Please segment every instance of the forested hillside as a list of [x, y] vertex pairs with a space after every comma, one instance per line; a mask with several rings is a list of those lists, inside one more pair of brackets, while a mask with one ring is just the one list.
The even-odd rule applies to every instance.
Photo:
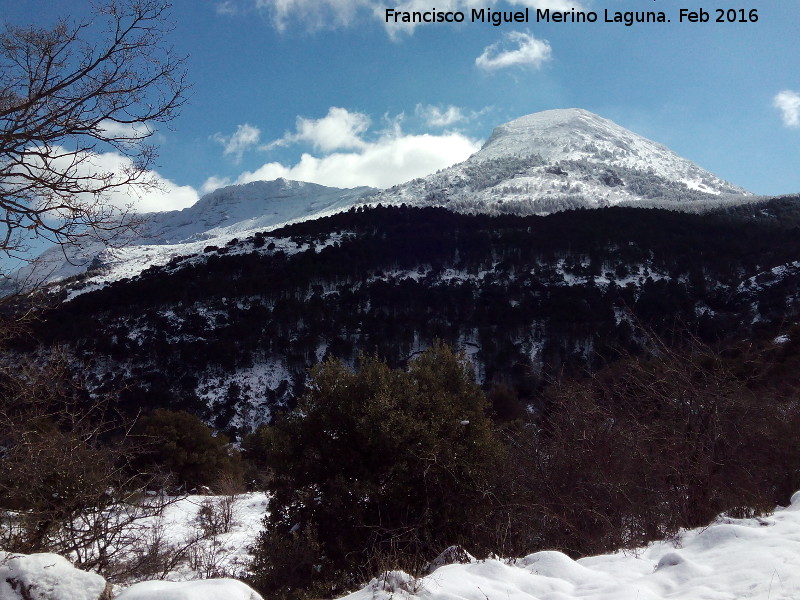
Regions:
[[[158, 407], [186, 408], [231, 433], [268, 418], [272, 406], [300, 394], [309, 367], [330, 355], [353, 365], [360, 351], [374, 352], [396, 367], [439, 339], [466, 351], [477, 367], [479, 381], [489, 387], [500, 382], [513, 388], [525, 402], [534, 402], [541, 388], [555, 373], [592, 371], [623, 353], [641, 353], [648, 345], [643, 329], [668, 338], [690, 333], [706, 343], [773, 334], [797, 315], [800, 277], [800, 235], [797, 198], [783, 198], [703, 215], [630, 208], [568, 211], [543, 217], [460, 215], [442, 209], [395, 207], [356, 210], [299, 224], [216, 247], [97, 290], [80, 292], [81, 281], [71, 282], [73, 298], [47, 313], [34, 333], [40, 342], [65, 344], [92, 363], [91, 387], [100, 391], [120, 390], [121, 405], [136, 410]], [[37, 342], [25, 340], [18, 347], [32, 349]]]

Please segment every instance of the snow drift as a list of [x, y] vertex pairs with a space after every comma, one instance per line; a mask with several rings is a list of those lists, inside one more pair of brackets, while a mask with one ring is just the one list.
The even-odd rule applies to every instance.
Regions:
[[[651, 544], [645, 548], [573, 560], [560, 552], [541, 551], [519, 559], [472, 560], [467, 564], [442, 565], [426, 577], [416, 578], [399, 571], [390, 571], [374, 579], [364, 588], [340, 600], [731, 600], [741, 598], [761, 600], [793, 600], [800, 597], [800, 492], [796, 492], [788, 507], [776, 510], [771, 516], [742, 519], [721, 516], [708, 527], [683, 532], [674, 539]], [[74, 569], [66, 559], [52, 554], [23, 555], [0, 552], [0, 600], [96, 600], [106, 591], [106, 584], [102, 577]], [[261, 596], [244, 584], [231, 579], [209, 579], [182, 582], [154, 581], [136, 584], [120, 592], [117, 600], [261, 600]], [[243, 521], [253, 523], [262, 515], [263, 505], [248, 502]], [[251, 527], [249, 541], [240, 540], [243, 547], [256, 538], [259, 529]]]
[[673, 540], [658, 542], [638, 550], [573, 560], [560, 552], [542, 551], [517, 560], [495, 559], [440, 567], [428, 576], [418, 579], [401, 572], [390, 572], [373, 580], [363, 589], [348, 596], [346, 600], [585, 600], [730, 600], [740, 598], [771, 600], [788, 600], [800, 597], [800, 491], [792, 497], [791, 505], [767, 517], [747, 519], [734, 519], [723, 516], [708, 527], [684, 532]]

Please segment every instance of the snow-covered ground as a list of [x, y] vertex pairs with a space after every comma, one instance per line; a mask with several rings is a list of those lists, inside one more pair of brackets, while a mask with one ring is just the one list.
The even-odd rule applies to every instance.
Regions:
[[[780, 508], [770, 516], [748, 519], [735, 519], [722, 516], [709, 526], [684, 532], [672, 540], [658, 542], [637, 550], [573, 560], [560, 552], [541, 551], [519, 559], [491, 559], [441, 566], [425, 577], [415, 578], [398, 571], [386, 573], [341, 600], [732, 600], [745, 598], [761, 600], [795, 600], [800, 598], [800, 491], [786, 508]], [[0, 600], [95, 600], [105, 586], [101, 577], [72, 570], [67, 561], [51, 554], [13, 556], [0, 552]], [[170, 581], [141, 582], [117, 591], [117, 600], [261, 600], [260, 596], [245, 585], [230, 578], [208, 579], [184, 566], [169, 574]], [[259, 531], [267, 500], [263, 494], [249, 494], [237, 497], [235, 527], [216, 542], [228, 552], [229, 566], [246, 559], [247, 549]], [[202, 503], [219, 501], [221, 497], [190, 496], [170, 506], [164, 518], [167, 539], [177, 543], [192, 535]], [[22, 584], [27, 585], [28, 596], [21, 595]]]
[[116, 597], [116, 600], [262, 600], [262, 597], [245, 584], [234, 579], [212, 579], [177, 583], [166, 581], [153, 581], [137, 584], [126, 590]]
[[106, 590], [106, 582], [102, 577], [94, 573], [88, 573], [75, 569], [68, 560], [55, 554], [43, 553], [28, 555], [10, 554], [0, 550], [0, 600], [96, 600]]
[[[139, 524], [160, 532], [164, 543], [176, 549], [192, 546], [184, 559], [167, 575], [167, 579], [174, 581], [185, 581], [222, 575], [234, 576], [242, 573], [250, 560], [249, 549], [261, 529], [261, 523], [266, 512], [267, 496], [263, 491], [235, 496], [214, 496], [190, 495], [166, 506], [161, 516]], [[230, 528], [221, 527], [222, 512], [230, 510]], [[220, 531], [213, 531], [216, 526]]]
[[443, 566], [424, 578], [416, 579], [400, 572], [394, 572], [375, 579], [365, 588], [348, 596], [346, 600], [510, 600], [730, 600], [746, 598], [768, 600], [797, 600], [800, 596], [800, 491], [793, 496], [791, 506], [778, 510], [769, 517], [746, 519], [719, 518], [708, 527], [684, 532], [674, 540], [655, 543], [643, 549], [574, 560], [559, 552], [548, 551], [538, 552], [517, 560], [489, 560]]
[[[173, 565], [164, 580], [109, 586], [120, 600], [261, 600], [260, 596], [244, 584], [231, 578], [242, 576], [250, 560], [249, 549], [261, 529], [261, 522], [266, 512], [267, 494], [258, 492], [231, 496], [212, 496], [194, 495], [169, 499], [161, 515], [141, 518], [129, 525], [146, 544], [158, 539], [161, 551]], [[101, 576], [75, 569], [67, 559], [53, 554], [10, 554], [0, 550], [0, 600], [97, 600], [106, 587], [106, 582]], [[229, 516], [228, 527], [223, 521], [226, 511]]]

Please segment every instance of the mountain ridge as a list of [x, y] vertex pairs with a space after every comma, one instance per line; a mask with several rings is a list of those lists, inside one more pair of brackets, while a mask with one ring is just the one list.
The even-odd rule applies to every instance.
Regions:
[[209, 244], [222, 245], [238, 237], [347, 210], [353, 206], [399, 205], [443, 207], [456, 212], [496, 214], [544, 214], [572, 208], [593, 208], [623, 204], [690, 209], [752, 199], [750, 192], [723, 180], [668, 149], [584, 109], [556, 109], [523, 116], [496, 127], [481, 149], [466, 160], [430, 175], [381, 191], [366, 187], [343, 189], [283, 179], [223, 187], [203, 196], [194, 206], [178, 211], [145, 214], [138, 234], [124, 237], [117, 248], [108, 248], [95, 241], [80, 247], [50, 248], [33, 265], [19, 270], [15, 281], [55, 281], [101, 268], [103, 282], [135, 275], [149, 266], [162, 265], [176, 257], [199, 253]]
[[280, 228], [268, 237], [256, 235], [145, 271], [139, 276], [98, 288], [91, 284], [70, 301], [60, 303], [37, 332], [44, 342], [71, 345], [84, 357], [106, 356], [90, 386], [126, 389], [123, 379], [139, 381], [120, 401], [134, 407], [149, 403], [211, 415], [221, 429], [253, 423], [251, 416], [302, 393], [307, 369], [331, 355], [353, 364], [360, 351], [375, 353], [396, 366], [439, 339], [468, 353], [480, 382], [506, 381], [533, 397], [537, 385], [562, 369], [591, 369], [622, 352], [639, 352], [648, 341], [635, 332], [639, 322], [657, 335], [671, 335], [677, 323], [707, 343], [768, 331], [798, 314], [798, 198], [705, 215], [616, 207], [592, 211], [579, 210], [529, 217], [458, 214], [441, 208], [389, 207], [349, 211]]
[[80, 245], [50, 247], [30, 264], [18, 270], [4, 287], [8, 290], [42, 282], [54, 282], [95, 270], [104, 272], [103, 279], [107, 281], [135, 275], [149, 266], [162, 265], [176, 257], [201, 252], [207, 245], [224, 244], [236, 237], [310, 218], [317, 218], [345, 210], [376, 190], [367, 186], [356, 188], [337, 188], [280, 178], [272, 181], [261, 181], [223, 187], [206, 194], [196, 204], [181, 210], [145, 213], [141, 215], [142, 221], [135, 231], [122, 234], [111, 247], [92, 239]]

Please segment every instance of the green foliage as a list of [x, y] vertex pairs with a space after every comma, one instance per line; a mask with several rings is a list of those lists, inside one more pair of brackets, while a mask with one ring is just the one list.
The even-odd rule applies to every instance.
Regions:
[[211, 429], [195, 416], [183, 411], [172, 411], [164, 409], [158, 409], [141, 418], [137, 425], [135, 432], [147, 442], [151, 449], [145, 458], [139, 460], [136, 465], [142, 471], [162, 469], [170, 473], [176, 485], [189, 489], [199, 486], [208, 486], [213, 487], [222, 480], [233, 480], [241, 483], [244, 469], [238, 452], [230, 448], [228, 438], [222, 434], [214, 435]]
[[[353, 372], [340, 362], [331, 359], [312, 370], [312, 385], [295, 410], [271, 428], [267, 446], [272, 473], [270, 510], [256, 548], [256, 558], [253, 564], [254, 581], [265, 594], [286, 593], [289, 587], [301, 586], [321, 592], [340, 591], [388, 565], [413, 568], [451, 544], [465, 544], [475, 550], [490, 547], [487, 523], [491, 520], [493, 479], [502, 451], [486, 415], [487, 403], [463, 356], [456, 355], [445, 345], [437, 345], [411, 362], [407, 371], [391, 369], [375, 357], [362, 357], [359, 372]], [[312, 537], [319, 550], [299, 579], [288, 580], [271, 566], [293, 546], [297, 536]], [[467, 523], [478, 523], [475, 528], [465, 527]]]

